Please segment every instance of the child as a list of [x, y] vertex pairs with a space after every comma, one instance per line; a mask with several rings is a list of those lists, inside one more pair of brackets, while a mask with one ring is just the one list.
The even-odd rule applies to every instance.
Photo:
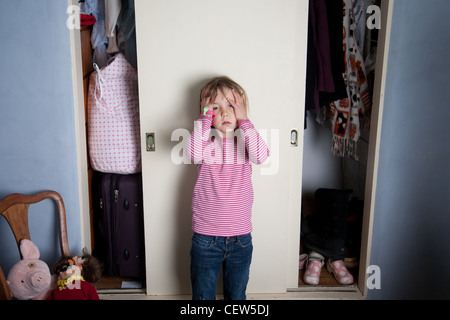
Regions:
[[191, 279], [193, 299], [215, 299], [216, 284], [220, 268], [223, 264], [223, 287], [225, 299], [245, 300], [253, 247], [251, 234], [252, 228], [251, 220], [253, 197], [253, 188], [251, 179], [252, 167], [251, 163], [262, 164], [270, 154], [266, 144], [254, 128], [247, 115], [248, 102], [246, 93], [242, 87], [228, 77], [217, 77], [208, 82], [201, 91], [200, 102], [201, 115], [195, 126], [188, 145], [188, 151], [197, 166], [198, 177], [194, 190], [192, 205], [193, 216], [192, 225], [194, 233], [191, 250]]

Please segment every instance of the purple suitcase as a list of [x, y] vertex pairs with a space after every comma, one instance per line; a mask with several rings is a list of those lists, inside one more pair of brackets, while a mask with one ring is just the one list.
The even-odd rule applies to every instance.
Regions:
[[95, 246], [93, 251], [93, 255], [102, 260], [105, 265], [105, 270], [109, 275], [118, 276], [143, 278], [145, 274], [143, 210], [142, 179], [141, 173], [126, 175], [108, 173], [94, 172], [93, 185], [95, 207], [94, 218], [94, 230]]

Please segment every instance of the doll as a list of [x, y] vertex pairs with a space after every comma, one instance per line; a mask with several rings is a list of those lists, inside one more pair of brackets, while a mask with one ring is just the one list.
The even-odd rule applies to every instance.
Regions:
[[102, 269], [100, 264], [96, 258], [84, 252], [81, 258], [77, 256], [65, 257], [60, 258], [53, 267], [53, 271], [58, 275], [57, 288], [50, 293], [48, 300], [99, 300], [98, 294], [95, 288], [91, 283], [98, 281], [102, 273]]

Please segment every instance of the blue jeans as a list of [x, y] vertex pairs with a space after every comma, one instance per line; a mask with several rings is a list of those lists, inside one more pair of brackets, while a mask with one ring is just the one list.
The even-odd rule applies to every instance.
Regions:
[[246, 300], [246, 289], [249, 278], [249, 272], [253, 250], [251, 234], [231, 237], [207, 236], [195, 233], [192, 239], [192, 245], [190, 254], [191, 258], [191, 263], [190, 272], [192, 288], [192, 300], [216, 300], [215, 294], [218, 276], [221, 266], [223, 266], [223, 290], [225, 300]]

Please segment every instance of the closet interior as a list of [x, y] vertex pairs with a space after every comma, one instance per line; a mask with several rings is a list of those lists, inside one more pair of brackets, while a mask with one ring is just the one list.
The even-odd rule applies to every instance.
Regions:
[[[94, 284], [99, 293], [116, 292], [145, 292], [145, 279], [142, 184], [140, 156], [139, 107], [138, 102], [136, 40], [134, 14], [134, 0], [84, 0], [78, 2], [80, 13], [80, 28], [84, 102], [86, 125], [86, 136], [89, 197], [89, 211], [92, 254], [103, 263], [104, 271], [101, 280]], [[127, 145], [132, 145], [133, 149], [129, 151]]]
[[[340, 290], [356, 290], [358, 278], [363, 214], [372, 102], [375, 73], [376, 54], [378, 42], [378, 28], [371, 23], [380, 7], [382, 0], [309, 0], [309, 7], [307, 69], [307, 79], [305, 105], [305, 136], [302, 195], [301, 230], [299, 261], [299, 289], [332, 287], [339, 286]], [[351, 276], [344, 278], [337, 275], [343, 269], [337, 268], [333, 269], [327, 261], [342, 261]], [[315, 260], [313, 252], [319, 252], [321, 257]]]

